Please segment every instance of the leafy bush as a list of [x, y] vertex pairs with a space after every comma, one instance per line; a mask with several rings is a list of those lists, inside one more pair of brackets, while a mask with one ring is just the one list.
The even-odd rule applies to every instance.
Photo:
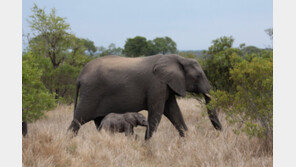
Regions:
[[206, 56], [199, 61], [214, 89], [211, 93], [213, 97], [214, 97], [209, 106], [211, 109], [217, 108], [226, 113], [228, 121], [237, 125], [235, 131], [238, 132], [245, 132], [251, 137], [255, 136], [261, 138], [267, 144], [268, 148], [272, 148], [273, 118], [273, 88], [273, 51], [270, 49], [261, 49], [250, 46], [246, 46], [242, 44], [239, 48], [231, 48], [234, 40], [232, 37], [222, 37], [212, 41], [213, 45], [205, 52]]
[[42, 70], [37, 67], [36, 61], [32, 55], [28, 53], [23, 57], [22, 66], [22, 109], [23, 109], [22, 113], [22, 117], [23, 121], [26, 121], [31, 122], [39, 118], [43, 115], [43, 111], [46, 110], [53, 108], [55, 106], [55, 102], [54, 95], [52, 94], [46, 89], [41, 80]]
[[234, 65], [242, 60], [242, 58], [239, 54], [239, 49], [230, 48], [223, 51], [219, 52], [214, 55], [209, 56], [203, 61], [201, 61], [201, 65], [203, 68], [205, 72], [207, 77], [214, 89], [224, 90], [227, 91], [231, 91], [233, 87], [233, 82], [231, 78], [230, 77], [230, 72]]
[[242, 53], [240, 49], [236, 48], [232, 48], [232, 46], [234, 39], [231, 37], [222, 37], [212, 41], [213, 45], [209, 47], [208, 51], [205, 52], [206, 56], [200, 61], [201, 65], [205, 72], [207, 77], [214, 89], [224, 90], [229, 92], [233, 89], [232, 84], [233, 86], [233, 82], [230, 77], [230, 70], [233, 69], [233, 65], [242, 60]]
[[218, 90], [211, 93], [215, 98], [211, 101], [210, 106], [213, 107], [218, 107], [222, 109], [227, 115], [230, 122], [235, 123], [239, 125], [237, 130], [246, 132], [249, 136], [255, 136], [267, 139], [268, 141], [272, 141], [273, 125], [273, 66], [272, 51], [270, 56], [265, 58], [260, 55], [253, 55], [253, 57], [250, 61], [244, 60], [240, 62], [235, 64], [232, 70], [230, 70], [230, 78], [232, 79], [235, 90], [234, 92], [228, 92], [224, 90]]

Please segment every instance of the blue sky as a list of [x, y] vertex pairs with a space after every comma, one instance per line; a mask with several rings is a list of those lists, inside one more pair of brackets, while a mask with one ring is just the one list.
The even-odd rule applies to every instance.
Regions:
[[73, 0], [38, 0], [23, 0], [22, 18], [23, 22], [23, 33], [28, 33], [30, 30], [27, 20], [32, 13], [31, 10], [35, 2], [40, 8], [44, 8], [48, 13], [52, 8], [56, 8], [58, 16], [65, 17], [67, 22], [70, 24], [72, 33], [79, 37], [87, 38], [95, 42], [95, 46], [108, 46], [111, 42], [122, 48], [127, 38], [132, 38], [139, 35], [151, 39], [158, 37], [169, 36], [176, 42], [179, 50], [194, 50], [207, 49], [211, 44], [212, 40], [225, 35], [234, 37], [235, 41], [234, 45], [237, 46], [241, 43], [246, 43], [246, 45], [253, 45], [262, 48], [267, 47], [271, 45], [271, 41], [264, 31], [264, 30], [273, 26], [273, 0], [172, 0], [151, 0], [147, 1], [139, 0], [85, 0], [81, 1]]

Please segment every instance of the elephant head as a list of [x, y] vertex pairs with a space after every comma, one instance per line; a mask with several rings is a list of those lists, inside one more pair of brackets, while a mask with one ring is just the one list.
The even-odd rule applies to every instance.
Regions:
[[149, 126], [148, 122], [145, 117], [145, 116], [139, 113], [135, 113], [134, 116], [136, 121], [136, 125], [144, 126], [148, 127], [146, 126]]
[[[134, 119], [136, 122], [136, 126], [140, 125], [141, 126], [145, 126], [147, 131], [149, 131], [149, 124], [144, 115], [143, 115], [139, 113], [133, 113], [133, 115], [135, 119]], [[146, 135], [147, 137], [147, 134]]]
[[[153, 73], [163, 82], [167, 84], [176, 94], [183, 97], [186, 96], [186, 92], [189, 92], [199, 94], [203, 94], [205, 98], [206, 104], [210, 103], [211, 97], [209, 94], [211, 87], [207, 78], [199, 63], [193, 59], [184, 58], [180, 56], [176, 55], [164, 55], [157, 61], [153, 69]], [[217, 117], [216, 112], [208, 109], [208, 113], [211, 121], [214, 127], [218, 130], [223, 129]]]
[[199, 64], [196, 60], [184, 58], [180, 56], [174, 55], [164, 55], [157, 61], [154, 67], [153, 71], [156, 76], [165, 83], [167, 83], [170, 88], [178, 95], [183, 97], [186, 95], [186, 91], [194, 93], [203, 93], [206, 97], [210, 98], [209, 94], [210, 86], [209, 82], [204, 72]]

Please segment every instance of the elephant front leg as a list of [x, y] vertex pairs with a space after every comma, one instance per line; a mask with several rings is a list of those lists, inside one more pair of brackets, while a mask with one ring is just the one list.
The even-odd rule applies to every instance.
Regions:
[[188, 129], [184, 121], [182, 114], [178, 105], [176, 99], [174, 95], [171, 95], [167, 101], [165, 107], [164, 115], [166, 116], [178, 131], [181, 137], [183, 137], [185, 136], [184, 131], [187, 131]]
[[124, 126], [125, 136], [130, 136], [134, 134], [133, 127], [132, 125], [126, 124]]
[[148, 118], [149, 128], [147, 128], [145, 136], [145, 140], [147, 140], [151, 138], [153, 134], [154, 131], [156, 131], [161, 119], [163, 112], [164, 108], [164, 104], [159, 103], [152, 108], [148, 109]]

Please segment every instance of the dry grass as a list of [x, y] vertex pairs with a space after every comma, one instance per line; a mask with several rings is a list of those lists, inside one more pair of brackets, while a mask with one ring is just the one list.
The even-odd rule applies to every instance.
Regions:
[[[47, 117], [29, 125], [28, 137], [23, 138], [22, 155], [23, 166], [47, 167], [52, 166], [90, 167], [91, 166], [167, 166], [182, 166], [186, 167], [195, 166], [231, 166], [235, 167], [244, 166], [248, 167], [263, 166], [272, 166], [272, 153], [264, 151], [263, 146], [258, 139], [250, 139], [243, 134], [238, 136], [233, 133], [231, 126], [227, 124], [223, 114], [220, 114], [219, 117], [224, 128], [222, 132], [215, 131], [208, 118], [202, 116], [202, 111], [199, 102], [193, 99], [179, 99], [178, 102], [184, 116], [185, 121], [189, 129], [185, 138], [179, 137], [177, 131], [167, 119], [163, 116], [157, 131], [148, 142], [144, 142], [144, 128], [140, 127], [134, 129], [139, 136], [138, 140], [126, 137], [122, 134], [111, 135], [105, 132], [97, 132], [94, 123], [90, 122], [82, 126], [77, 137], [72, 138], [66, 131], [72, 119], [73, 113], [73, 106], [61, 105], [54, 110], [47, 113]], [[146, 115], [147, 111], [141, 111]]]

